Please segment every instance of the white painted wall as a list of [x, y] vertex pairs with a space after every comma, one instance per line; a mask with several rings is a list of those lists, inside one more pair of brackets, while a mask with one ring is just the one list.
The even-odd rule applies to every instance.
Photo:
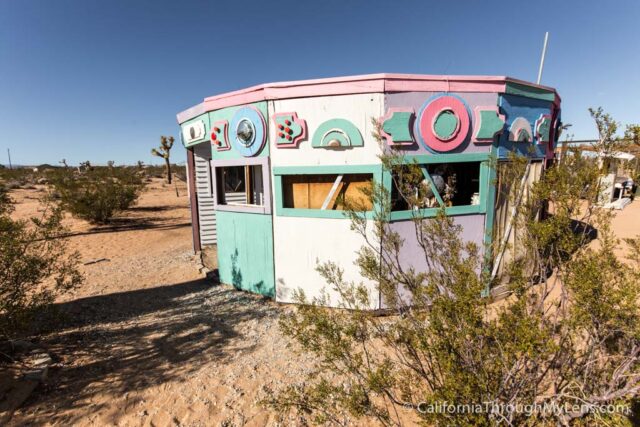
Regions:
[[[379, 294], [374, 283], [363, 279], [354, 263], [357, 257], [356, 252], [366, 243], [363, 238], [350, 229], [350, 221], [346, 219], [304, 218], [299, 217], [282, 217], [274, 216], [274, 247], [276, 290], [276, 300], [280, 302], [293, 302], [293, 291], [301, 288], [309, 300], [320, 295], [324, 288], [330, 296], [330, 306], [334, 307], [339, 306], [339, 296], [325, 281], [316, 270], [318, 262], [334, 261], [344, 269], [344, 278], [358, 283], [363, 282], [369, 290], [372, 308], [379, 308]], [[373, 239], [372, 231], [369, 238]]]
[[[269, 123], [270, 139], [271, 166], [364, 165], [379, 164], [380, 148], [371, 135], [374, 128], [370, 119], [383, 116], [384, 94], [360, 94], [350, 95], [269, 101], [269, 114], [295, 112], [299, 118], [307, 121], [307, 138], [301, 142], [297, 148], [276, 148], [276, 127]], [[276, 287], [276, 300], [280, 302], [293, 302], [294, 289], [302, 289], [309, 300], [320, 295], [324, 288], [330, 298], [330, 306], [340, 306], [339, 296], [330, 287], [316, 270], [318, 262], [334, 261], [344, 268], [345, 280], [363, 281], [355, 264], [356, 252], [365, 244], [364, 239], [350, 229], [350, 219], [335, 219], [277, 216], [273, 216], [274, 232], [274, 252]], [[324, 121], [335, 118], [348, 119], [359, 129], [364, 141], [364, 146], [345, 149], [312, 148], [311, 143], [314, 132]], [[379, 308], [379, 294], [374, 283], [366, 282], [373, 308]]]
[[[277, 148], [275, 143], [277, 130], [272, 121], [269, 125], [271, 162], [272, 167], [284, 166], [344, 165], [378, 164], [380, 151], [377, 142], [372, 138], [371, 133], [374, 129], [371, 123], [371, 118], [380, 118], [383, 114], [384, 94], [359, 94], [351, 95], [303, 98], [297, 99], [277, 100], [269, 102], [269, 112], [270, 118], [274, 113], [296, 112], [298, 117], [307, 121], [307, 138], [299, 144], [299, 148]], [[345, 149], [312, 148], [311, 143], [314, 131], [325, 121], [337, 118], [346, 119], [350, 121], [359, 129], [364, 141], [364, 146]]]

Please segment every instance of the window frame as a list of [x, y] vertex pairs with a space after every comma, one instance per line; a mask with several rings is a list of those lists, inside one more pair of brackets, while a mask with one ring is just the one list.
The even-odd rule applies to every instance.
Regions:
[[[479, 176], [479, 187], [480, 203], [476, 205], [453, 206], [444, 208], [446, 216], [453, 216], [477, 214], [486, 214], [488, 207], [488, 193], [490, 184], [490, 153], [457, 153], [452, 154], [412, 155], [407, 155], [403, 157], [403, 164], [410, 164], [415, 163], [419, 166], [433, 164], [458, 163], [480, 163]], [[390, 212], [390, 221], [408, 220], [418, 218], [430, 218], [436, 216], [441, 207], [434, 207], [415, 210], [410, 210], [394, 211]], [[390, 193], [392, 189], [392, 177], [390, 171], [384, 171], [383, 183]], [[427, 168], [421, 168], [424, 173]]]
[[[271, 182], [269, 170], [269, 162], [267, 157], [258, 157], [256, 158], [213, 160], [210, 161], [213, 182], [214, 208], [217, 211], [237, 212], [266, 214], [271, 214]], [[264, 205], [237, 204], [219, 204], [218, 189], [218, 169], [228, 167], [245, 167], [248, 166], [261, 166], [262, 171], [263, 193]]]
[[[274, 184], [275, 208], [277, 216], [343, 219], [348, 218], [347, 212], [343, 210], [329, 210], [302, 208], [290, 208], [284, 207], [283, 176], [292, 175], [319, 175], [328, 174], [332, 175], [349, 174], [371, 174], [373, 178], [374, 182], [382, 183], [383, 171], [382, 165], [338, 165], [334, 166], [293, 166], [273, 167]], [[374, 210], [365, 212], [364, 214], [366, 218], [371, 219], [376, 208], [374, 205]]]

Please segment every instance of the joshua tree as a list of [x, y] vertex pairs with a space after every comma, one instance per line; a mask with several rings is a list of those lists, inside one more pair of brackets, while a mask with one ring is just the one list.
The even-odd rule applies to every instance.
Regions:
[[159, 149], [152, 149], [150, 154], [163, 158], [165, 161], [167, 173], [167, 179], [168, 185], [172, 183], [171, 171], [170, 158], [170, 151], [174, 143], [174, 136], [165, 137], [167, 136], [160, 136], [160, 145]]
[[68, 168], [68, 166], [67, 162], [65, 158], [64, 158], [59, 162], [62, 166], [63, 165], [64, 168]]

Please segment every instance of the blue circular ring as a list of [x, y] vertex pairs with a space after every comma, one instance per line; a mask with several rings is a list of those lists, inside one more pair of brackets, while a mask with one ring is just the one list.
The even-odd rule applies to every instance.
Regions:
[[[246, 157], [251, 157], [256, 155], [260, 152], [266, 141], [266, 127], [264, 119], [261, 113], [253, 107], [242, 107], [236, 111], [230, 123], [229, 130], [231, 142], [236, 151]], [[238, 125], [243, 119], [249, 120], [252, 123], [255, 130], [253, 141], [247, 145], [239, 139], [236, 132]]]

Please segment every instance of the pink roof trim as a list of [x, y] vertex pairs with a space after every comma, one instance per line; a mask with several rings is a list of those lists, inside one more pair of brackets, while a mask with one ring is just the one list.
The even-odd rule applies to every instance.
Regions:
[[455, 76], [433, 75], [395, 74], [376, 74], [305, 80], [264, 84], [205, 98], [203, 102], [177, 114], [178, 123], [182, 123], [203, 113], [231, 106], [240, 105], [266, 100], [321, 96], [367, 93], [402, 92], [406, 91], [447, 92], [503, 92], [507, 82], [520, 84], [553, 92], [558, 104], [560, 99], [555, 89], [504, 76]]

